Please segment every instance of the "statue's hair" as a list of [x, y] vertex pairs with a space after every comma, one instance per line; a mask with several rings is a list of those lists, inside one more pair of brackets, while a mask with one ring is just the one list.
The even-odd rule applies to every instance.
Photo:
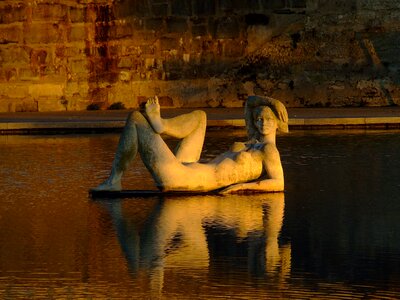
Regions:
[[257, 107], [265, 106], [270, 108], [276, 118], [277, 122], [278, 130], [286, 133], [289, 131], [288, 126], [288, 116], [287, 111], [284, 105], [278, 100], [269, 97], [253, 96], [249, 96], [246, 102], [245, 109], [245, 119], [247, 131], [248, 135], [250, 139], [257, 138], [259, 134], [257, 129], [254, 124], [254, 112]]

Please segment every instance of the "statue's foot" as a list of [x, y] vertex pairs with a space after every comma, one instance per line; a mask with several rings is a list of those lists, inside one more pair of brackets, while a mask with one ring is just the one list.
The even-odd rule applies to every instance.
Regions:
[[113, 183], [112, 184], [110, 180], [107, 180], [103, 182], [103, 183], [96, 187], [95, 188], [91, 188], [91, 191], [121, 191], [122, 189], [121, 183], [120, 181]]
[[157, 96], [153, 97], [155, 98], [149, 98], [146, 103], [145, 108], [145, 112], [150, 123], [155, 132], [159, 133], [160, 135], [163, 131], [163, 126], [161, 117], [160, 112], [160, 107]]

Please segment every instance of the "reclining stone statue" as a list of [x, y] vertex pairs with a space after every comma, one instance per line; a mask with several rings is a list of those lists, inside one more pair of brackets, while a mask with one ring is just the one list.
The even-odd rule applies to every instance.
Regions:
[[[221, 193], [229, 193], [243, 191], [279, 192], [284, 190], [284, 175], [279, 153], [276, 146], [276, 129], [288, 133], [288, 117], [286, 109], [280, 101], [269, 97], [249, 96], [245, 108], [245, 118], [249, 141], [245, 143], [234, 143], [230, 150], [205, 163], [199, 163], [206, 130], [206, 113], [200, 110], [168, 119], [161, 118], [160, 107], [157, 97], [148, 99], [143, 113], [135, 111], [128, 116], [124, 129], [121, 135], [109, 177], [101, 184], [91, 191], [121, 191], [121, 177], [138, 152], [160, 191], [187, 191], [206, 192], [215, 190]], [[165, 134], [181, 140], [173, 153], [160, 135]]]

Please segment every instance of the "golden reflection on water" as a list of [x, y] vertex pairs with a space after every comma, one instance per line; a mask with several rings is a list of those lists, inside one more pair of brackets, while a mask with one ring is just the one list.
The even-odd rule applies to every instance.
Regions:
[[[225, 197], [213, 196], [198, 196], [171, 198], [147, 202], [147, 199], [123, 201], [107, 201], [99, 203], [99, 208], [109, 213], [110, 221], [114, 224], [118, 239], [132, 275], [146, 281], [151, 294], [160, 296], [165, 289], [183, 295], [192, 293], [198, 282], [190, 284], [193, 279], [206, 281], [211, 280], [214, 284], [218, 284], [218, 279], [230, 273], [231, 280], [243, 281], [243, 273], [252, 276], [275, 278], [283, 285], [291, 272], [290, 244], [280, 245], [278, 239], [282, 226], [284, 211], [284, 193], [260, 194], [248, 196], [234, 195]], [[182, 281], [182, 274], [173, 270], [185, 270], [185, 276], [188, 280], [184, 286], [175, 283]], [[220, 282], [222, 290], [224, 283]]]
[[[399, 209], [398, 154], [400, 135], [387, 132], [383, 135], [353, 136], [347, 134], [337, 137], [318, 133], [315, 137], [292, 133], [280, 141], [279, 147], [284, 164], [287, 192], [284, 200], [281, 194], [218, 197], [206, 196], [179, 198], [157, 198], [93, 201], [88, 198], [88, 190], [106, 177], [118, 142], [118, 135], [58, 136], [0, 136], [0, 299], [133, 299], [195, 299], [232, 298], [249, 299], [290, 298], [299, 299], [322, 298], [374, 298], [399, 299], [399, 231], [396, 213]], [[154, 189], [151, 177], [138, 158], [124, 177], [124, 187], [128, 189]], [[221, 132], [219, 136], [206, 138], [205, 157], [211, 157], [238, 139]]]

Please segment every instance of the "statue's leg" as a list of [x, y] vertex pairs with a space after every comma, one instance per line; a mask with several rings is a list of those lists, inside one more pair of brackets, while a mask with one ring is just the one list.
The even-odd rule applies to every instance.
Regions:
[[161, 137], [160, 134], [156, 133], [144, 115], [139, 112], [133, 112], [132, 117], [136, 126], [138, 145], [138, 150], [141, 156], [143, 162], [151, 174], [156, 183], [157, 187], [163, 189], [167, 186], [169, 187], [174, 185], [177, 183], [181, 184], [185, 179], [186, 169], [180, 161], [175, 156]]
[[110, 176], [101, 184], [92, 190], [99, 190], [117, 191], [121, 190], [121, 179], [124, 172], [135, 157], [138, 151], [137, 131], [135, 123], [130, 114], [127, 119], [125, 126], [119, 140], [118, 146], [115, 155], [112, 165]]
[[165, 134], [176, 137], [181, 139], [174, 152], [178, 160], [182, 162], [197, 162], [200, 158], [204, 142], [207, 122], [205, 112], [197, 110], [190, 113], [178, 116], [174, 118], [165, 120]]
[[162, 133], [181, 140], [176, 149], [175, 150], [175, 157], [181, 162], [197, 162], [200, 158], [205, 136], [207, 121], [205, 112], [198, 110], [169, 119], [162, 119], [160, 115], [160, 107], [157, 98], [150, 98], [146, 104], [146, 116], [154, 131], [161, 134]]

